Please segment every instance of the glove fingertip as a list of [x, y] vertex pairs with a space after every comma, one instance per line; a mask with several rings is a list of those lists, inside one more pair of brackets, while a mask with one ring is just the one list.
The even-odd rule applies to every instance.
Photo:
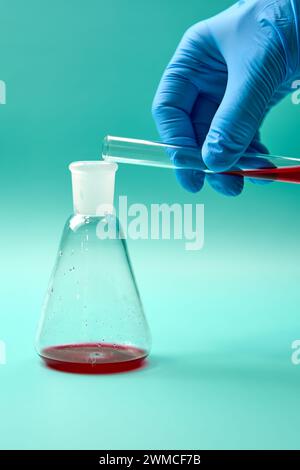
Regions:
[[230, 149], [228, 149], [224, 146], [222, 146], [217, 142], [211, 142], [208, 140], [206, 140], [202, 148], [202, 158], [207, 168], [215, 172], [222, 172], [227, 170], [239, 160], [241, 154], [237, 154]]
[[212, 188], [216, 191], [226, 196], [235, 197], [241, 194], [243, 190], [244, 186], [244, 178], [240, 176], [222, 175], [216, 175], [210, 174], [212, 175], [207, 175], [207, 179]]
[[188, 192], [195, 193], [199, 192], [202, 188], [204, 184], [205, 175], [203, 172], [195, 170], [186, 170], [178, 169], [180, 170], [176, 170], [176, 177], [178, 181], [184, 189], [188, 191]]

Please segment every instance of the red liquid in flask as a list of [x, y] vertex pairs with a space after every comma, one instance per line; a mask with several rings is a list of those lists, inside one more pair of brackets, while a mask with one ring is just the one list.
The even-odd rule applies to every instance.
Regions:
[[255, 169], [243, 170], [236, 170], [225, 172], [224, 174], [232, 175], [236, 175], [266, 180], [271, 180], [275, 181], [293, 183], [300, 184], [300, 166], [290, 166], [292, 167], [272, 168]]
[[83, 343], [81, 344], [72, 344], [49, 347], [42, 350], [41, 355], [47, 366], [60, 371], [87, 374], [104, 374], [125, 372], [140, 368], [144, 365], [147, 354], [144, 350], [130, 346], [116, 345], [105, 343]]

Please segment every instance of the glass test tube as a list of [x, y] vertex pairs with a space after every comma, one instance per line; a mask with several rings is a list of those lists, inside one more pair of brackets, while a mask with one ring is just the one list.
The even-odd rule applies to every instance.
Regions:
[[[102, 156], [105, 161], [173, 169], [190, 170], [195, 170], [202, 171], [206, 173], [214, 173], [206, 167], [201, 158], [201, 150], [197, 148], [178, 146], [144, 140], [119, 137], [109, 135], [104, 138], [102, 152]], [[291, 157], [262, 154], [248, 154], [246, 153], [232, 169], [221, 172], [227, 175], [236, 175], [254, 178], [296, 183], [300, 183], [300, 159]]]

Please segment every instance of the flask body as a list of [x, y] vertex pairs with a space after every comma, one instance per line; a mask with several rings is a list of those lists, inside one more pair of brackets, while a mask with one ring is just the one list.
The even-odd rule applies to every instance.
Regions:
[[65, 370], [83, 372], [107, 372], [133, 368], [142, 364], [150, 349], [150, 334], [128, 254], [118, 220], [114, 215], [96, 216], [85, 216], [78, 214], [68, 218], [65, 226], [59, 248], [56, 261], [47, 292], [38, 329], [36, 344], [38, 353], [50, 367]]

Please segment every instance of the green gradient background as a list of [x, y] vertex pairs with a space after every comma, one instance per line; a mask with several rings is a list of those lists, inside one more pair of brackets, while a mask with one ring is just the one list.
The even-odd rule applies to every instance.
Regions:
[[[7, 83], [7, 104], [0, 107], [1, 275], [0, 338], [7, 343], [7, 366], [0, 366], [0, 448], [119, 448], [191, 448], [300, 448], [299, 409], [300, 368], [291, 364], [291, 341], [300, 338], [299, 303], [300, 251], [299, 187], [277, 183], [264, 187], [248, 184], [241, 197], [234, 199], [223, 198], [207, 187], [197, 195], [186, 194], [177, 184], [171, 171], [120, 166], [117, 179], [117, 194], [127, 194], [130, 202], [205, 203], [205, 248], [198, 253], [186, 252], [182, 241], [129, 242], [129, 249], [153, 336], [153, 349], [148, 368], [134, 373], [113, 376], [87, 377], [59, 373], [43, 368], [32, 346], [41, 304], [64, 221], [71, 211], [70, 176], [66, 167], [71, 161], [98, 158], [104, 134], [157, 139], [150, 112], [151, 102], [162, 71], [185, 29], [190, 25], [230, 5], [231, 1], [129, 0], [26, 0], [2, 0], [0, 32], [0, 78]], [[288, 99], [273, 112], [264, 125], [263, 136], [272, 153], [298, 155], [300, 109]]]

